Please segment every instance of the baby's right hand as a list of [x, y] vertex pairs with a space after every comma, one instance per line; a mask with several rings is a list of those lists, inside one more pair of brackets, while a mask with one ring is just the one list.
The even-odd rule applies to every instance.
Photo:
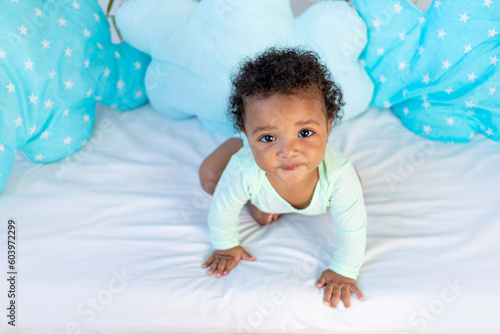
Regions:
[[255, 261], [255, 257], [251, 255], [241, 246], [237, 246], [230, 249], [224, 250], [214, 250], [213, 254], [207, 260], [202, 267], [205, 268], [211, 265], [207, 275], [212, 275], [216, 270], [217, 272], [216, 277], [218, 278], [223, 275], [227, 275], [236, 265], [241, 259], [246, 260]]

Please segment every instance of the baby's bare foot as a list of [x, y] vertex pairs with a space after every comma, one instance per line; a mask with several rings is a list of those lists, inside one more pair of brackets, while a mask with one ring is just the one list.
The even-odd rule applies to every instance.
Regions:
[[278, 214], [274, 214], [268, 213], [263, 212], [260, 210], [254, 205], [249, 201], [248, 203], [251, 209], [251, 213], [253, 218], [257, 221], [258, 224], [263, 225], [269, 224], [274, 221], [282, 215]]

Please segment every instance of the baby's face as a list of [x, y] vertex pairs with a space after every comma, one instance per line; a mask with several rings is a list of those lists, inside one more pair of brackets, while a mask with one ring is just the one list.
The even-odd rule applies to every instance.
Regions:
[[324, 158], [327, 142], [332, 120], [327, 120], [326, 114], [323, 109], [319, 94], [313, 92], [306, 97], [299, 95], [280, 95], [276, 94], [264, 99], [248, 101], [245, 106], [245, 130], [253, 155], [258, 166], [267, 173], [269, 179], [274, 178], [288, 184], [296, 184], [302, 181], [306, 182]]

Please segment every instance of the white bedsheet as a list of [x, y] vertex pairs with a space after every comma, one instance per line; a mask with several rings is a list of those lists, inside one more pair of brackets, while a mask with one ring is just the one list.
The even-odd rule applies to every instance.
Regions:
[[[4, 269], [7, 257], [5, 247], [7, 218], [14, 218], [17, 224], [18, 272], [17, 326], [43, 333], [75, 333], [79, 330], [113, 331], [272, 332], [300, 330], [422, 332], [457, 333], [461, 330], [479, 333], [483, 331], [500, 332], [498, 305], [500, 298], [500, 144], [479, 135], [469, 144], [450, 144], [428, 141], [406, 130], [389, 110], [374, 110], [333, 130], [332, 139], [356, 167], [362, 179], [368, 215], [368, 234], [366, 255], [358, 283], [366, 298], [362, 303], [355, 296], [351, 309], [330, 309], [322, 304], [322, 291], [315, 287], [316, 280], [329, 263], [334, 241], [334, 230], [328, 213], [314, 218], [288, 214], [269, 226], [260, 226], [253, 221], [246, 206], [241, 215], [241, 237], [247, 250], [258, 259], [254, 262], [243, 261], [226, 277], [207, 276], [201, 265], [211, 252], [206, 221], [210, 198], [201, 191], [197, 173], [201, 160], [227, 138], [206, 132], [196, 119], [177, 121], [163, 117], [148, 106], [124, 114], [99, 105], [93, 137], [83, 150], [63, 161], [47, 165], [31, 163], [18, 154], [6, 187], [0, 195], [0, 216]], [[7, 281], [1, 280], [2, 310], [7, 302]], [[3, 314], [2, 326], [6, 327], [7, 319]]]

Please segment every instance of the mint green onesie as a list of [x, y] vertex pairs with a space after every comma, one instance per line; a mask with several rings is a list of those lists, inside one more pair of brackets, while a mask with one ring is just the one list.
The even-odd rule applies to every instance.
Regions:
[[210, 236], [214, 249], [221, 250], [229, 249], [240, 245], [237, 228], [239, 223], [238, 219], [241, 210], [248, 200], [263, 212], [280, 214], [289, 213], [298, 213], [306, 215], [317, 215], [325, 212], [329, 208], [336, 231], [336, 242], [333, 254], [333, 258], [328, 268], [341, 275], [356, 279], [363, 261], [366, 241], [366, 227], [367, 215], [363, 199], [363, 192], [356, 172], [351, 164], [332, 144], [328, 143], [324, 159], [318, 167], [319, 171], [319, 179], [314, 191], [312, 200], [308, 207], [301, 209], [297, 209], [292, 206], [277, 193], [267, 178], [264, 171], [257, 166], [246, 138], [244, 138], [244, 145], [238, 152], [233, 155], [225, 169], [216, 187], [208, 216], [208, 223], [210, 231]]

